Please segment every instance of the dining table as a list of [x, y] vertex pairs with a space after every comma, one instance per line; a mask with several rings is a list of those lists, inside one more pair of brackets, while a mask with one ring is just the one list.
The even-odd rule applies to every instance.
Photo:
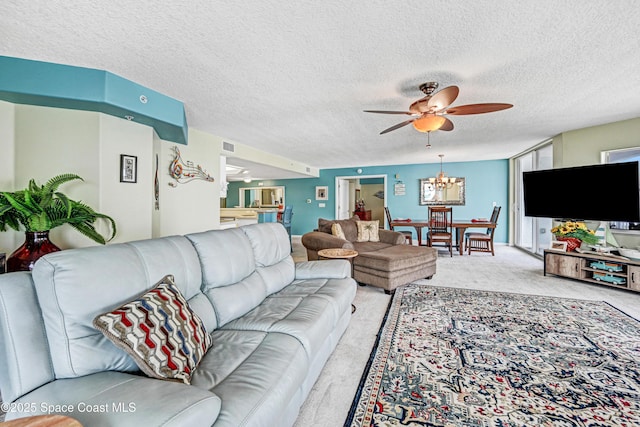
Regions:
[[[451, 223], [451, 227], [456, 230], [455, 235], [456, 236], [455, 241], [460, 255], [464, 254], [464, 235], [467, 229], [472, 228], [483, 228], [488, 229], [495, 228], [496, 224], [489, 221], [475, 220], [465, 220], [467, 219], [457, 220], [453, 219]], [[429, 227], [429, 219], [393, 219], [390, 224], [390, 227], [412, 227], [416, 230], [418, 239], [418, 245], [422, 247], [422, 230]]]

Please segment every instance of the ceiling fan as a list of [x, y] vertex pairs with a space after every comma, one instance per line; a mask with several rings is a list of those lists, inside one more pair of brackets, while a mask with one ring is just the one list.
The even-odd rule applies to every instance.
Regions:
[[491, 103], [471, 104], [454, 107], [448, 107], [454, 102], [458, 95], [460, 89], [456, 86], [449, 86], [437, 92], [435, 92], [439, 85], [437, 82], [427, 82], [420, 85], [419, 88], [426, 96], [412, 103], [409, 108], [409, 112], [399, 111], [369, 110], [364, 110], [364, 112], [372, 113], [391, 114], [400, 114], [412, 116], [412, 118], [382, 131], [380, 134], [384, 134], [400, 128], [412, 123], [415, 129], [421, 132], [429, 132], [437, 130], [450, 131], [454, 129], [453, 122], [443, 115], [469, 115], [493, 112], [507, 109], [513, 107], [513, 104], [499, 103]]

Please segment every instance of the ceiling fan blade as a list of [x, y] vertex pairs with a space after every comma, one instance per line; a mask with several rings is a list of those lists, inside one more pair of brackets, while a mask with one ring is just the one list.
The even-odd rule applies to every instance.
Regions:
[[409, 120], [402, 122], [380, 132], [380, 135], [387, 133], [400, 128], [409, 124], [416, 120], [414, 119], [409, 119]]
[[499, 103], [482, 103], [480, 104], [472, 104], [459, 106], [450, 108], [443, 112], [444, 114], [457, 115], [469, 115], [486, 113], [504, 110], [513, 107], [513, 104]]
[[446, 131], [450, 131], [454, 129], [454, 125], [452, 121], [447, 118], [445, 118], [445, 122], [442, 127], [441, 127], [437, 130]]
[[363, 110], [364, 112], [371, 113], [390, 114], [397, 114], [412, 115], [415, 114], [410, 112], [396, 111], [374, 110]]
[[450, 86], [443, 89], [432, 95], [430, 99], [427, 102], [427, 106], [430, 112], [438, 112], [444, 109], [454, 102], [457, 97], [459, 93], [459, 88], [456, 86]]

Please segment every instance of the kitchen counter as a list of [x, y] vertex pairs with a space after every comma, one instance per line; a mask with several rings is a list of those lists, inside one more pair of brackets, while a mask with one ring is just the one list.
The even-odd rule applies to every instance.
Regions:
[[220, 228], [231, 228], [235, 226], [240, 226], [262, 222], [276, 222], [278, 209], [276, 208], [220, 208]]

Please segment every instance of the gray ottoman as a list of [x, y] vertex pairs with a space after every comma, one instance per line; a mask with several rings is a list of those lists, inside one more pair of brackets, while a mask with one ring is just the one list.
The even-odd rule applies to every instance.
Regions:
[[407, 245], [395, 245], [375, 251], [360, 253], [353, 261], [353, 277], [358, 283], [370, 285], [382, 288], [389, 293], [398, 287], [419, 279], [425, 278], [430, 279], [436, 271], [437, 249], [432, 247], [422, 247]]

